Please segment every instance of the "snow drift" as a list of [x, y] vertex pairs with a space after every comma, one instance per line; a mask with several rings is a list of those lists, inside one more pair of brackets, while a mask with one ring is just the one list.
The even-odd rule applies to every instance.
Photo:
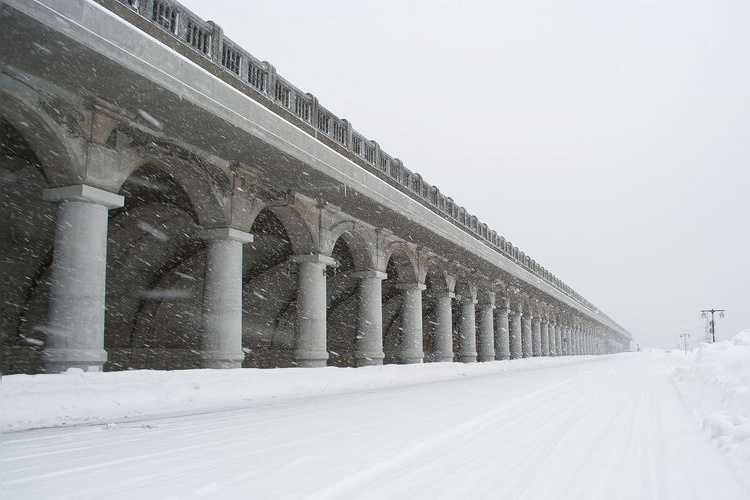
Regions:
[[741, 332], [729, 341], [718, 342], [714, 344], [702, 344], [693, 354], [686, 365], [678, 367], [673, 371], [673, 380], [683, 399], [693, 412], [702, 422], [703, 427], [721, 450], [725, 452], [737, 468], [746, 469], [750, 458], [750, 329]]
[[36, 375], [12, 375], [2, 377], [2, 395], [0, 409], [0, 431], [16, 431], [26, 429], [83, 424], [108, 423], [121, 420], [142, 419], [178, 414], [240, 408], [259, 403], [416, 384], [429, 383], [469, 376], [490, 375], [508, 371], [524, 370], [597, 360], [603, 356], [572, 356], [574, 357], [534, 358], [475, 364], [451, 363], [437, 363], [413, 365], [391, 365], [354, 368], [313, 368], [255, 369], [155, 371], [147, 370], [95, 373], [73, 368], [62, 374]]

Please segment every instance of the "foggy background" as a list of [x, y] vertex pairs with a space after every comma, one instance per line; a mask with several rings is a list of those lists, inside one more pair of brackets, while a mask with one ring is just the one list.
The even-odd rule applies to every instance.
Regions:
[[704, 336], [700, 308], [727, 308], [726, 318], [717, 320], [717, 341], [750, 327], [750, 60], [750, 0], [536, 2], [348, 0], [304, 1], [180, 0], [200, 17], [217, 22], [228, 36], [259, 59], [271, 62], [279, 73], [322, 104], [436, 186], [551, 271], [631, 332], [635, 344], [673, 349], [680, 333], [690, 333], [693, 346]]

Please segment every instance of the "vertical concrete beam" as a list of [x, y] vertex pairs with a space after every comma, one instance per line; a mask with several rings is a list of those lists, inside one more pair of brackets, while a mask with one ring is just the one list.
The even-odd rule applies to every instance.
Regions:
[[547, 319], [541, 319], [541, 356], [550, 356], [550, 346], [549, 325]]
[[251, 234], [230, 228], [219, 228], [202, 231], [198, 236], [208, 242], [203, 293], [201, 343], [201, 368], [241, 368], [244, 357], [242, 346], [242, 276], [243, 244], [252, 242], [254, 238]]
[[477, 358], [476, 343], [476, 331], [475, 308], [477, 302], [476, 297], [476, 291], [461, 294], [459, 299], [460, 307], [459, 338], [459, 362], [470, 363], [476, 362]]
[[521, 312], [517, 310], [512, 310], [509, 315], [510, 329], [510, 355], [511, 359], [518, 359], [523, 357], [522, 338], [522, 321]]
[[548, 325], [549, 337], [549, 356], [557, 356], [557, 348], [556, 341], [557, 343], [556, 325], [555, 321], [549, 321]]
[[454, 357], [452, 333], [453, 329], [452, 312], [452, 300], [455, 296], [452, 292], [446, 291], [438, 293], [436, 297], [435, 310], [435, 318], [434, 333], [433, 337], [435, 344], [433, 355], [434, 360], [438, 362], [452, 362]]
[[59, 202], [56, 225], [51, 274], [48, 322], [46, 329], [47, 339], [43, 355], [45, 370], [51, 373], [62, 372], [73, 366], [88, 371], [101, 371], [108, 355], [104, 349], [104, 326], [107, 254], [108, 209], [124, 206], [124, 197], [83, 184], [45, 190], [42, 195], [45, 200]]
[[424, 359], [423, 340], [422, 292], [426, 288], [424, 284], [420, 283], [403, 283], [397, 286], [402, 290], [402, 329], [401, 346], [399, 356], [400, 363], [405, 364], [409, 364], [422, 363]]
[[295, 344], [293, 351], [293, 360], [298, 367], [325, 367], [328, 359], [326, 331], [326, 266], [335, 264], [334, 258], [319, 254], [293, 256], [290, 260], [297, 265], [297, 287]]
[[534, 357], [538, 357], [542, 355], [541, 340], [541, 320], [539, 316], [534, 316], [531, 321], [532, 329], [532, 354]]
[[490, 361], [494, 361], [495, 357], [494, 334], [494, 322], [495, 296], [494, 292], [484, 292], [480, 293], [480, 299], [478, 307], [479, 315], [478, 354], [478, 361], [483, 362]]
[[357, 330], [355, 338], [355, 366], [382, 365], [384, 357], [383, 346], [382, 317], [382, 280], [387, 278], [387, 273], [371, 270], [354, 274], [355, 277], [360, 279], [359, 286], [359, 302], [358, 307]]
[[495, 347], [496, 351], [496, 359], [501, 360], [505, 360], [510, 359], [510, 334], [508, 310], [507, 302], [504, 301], [494, 312]]
[[533, 356], [532, 343], [532, 320], [533, 318], [530, 313], [525, 313], [521, 318], [521, 336], [522, 340], [521, 342], [522, 354], [524, 358], [531, 357]]

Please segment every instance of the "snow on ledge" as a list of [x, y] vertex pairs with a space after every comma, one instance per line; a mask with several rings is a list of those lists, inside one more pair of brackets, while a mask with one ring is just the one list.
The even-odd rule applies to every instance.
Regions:
[[2, 402], [0, 414], [0, 432], [37, 428], [89, 424], [103, 424], [124, 420], [138, 420], [164, 416], [234, 409], [275, 401], [451, 380], [455, 379], [542, 368], [602, 359], [609, 356], [577, 356], [573, 357], [535, 358], [472, 364], [454, 363], [436, 363], [413, 365], [391, 365], [355, 368], [305, 368], [155, 371], [147, 370], [95, 373], [74, 369], [62, 374], [38, 375], [12, 375], [2, 377]]

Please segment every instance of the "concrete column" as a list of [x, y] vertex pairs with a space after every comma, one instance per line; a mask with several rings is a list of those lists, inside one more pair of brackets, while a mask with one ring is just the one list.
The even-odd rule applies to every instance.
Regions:
[[554, 321], [550, 321], [548, 324], [549, 338], [549, 356], [557, 356], [557, 346], [556, 344], [557, 340], [556, 329], [556, 325]]
[[475, 310], [476, 300], [473, 294], [461, 295], [460, 300], [460, 309], [459, 338], [459, 362], [470, 363], [476, 362], [477, 358], [476, 345], [476, 333]]
[[575, 356], [579, 354], [578, 347], [578, 332], [577, 328], [573, 327], [572, 329], [571, 327], [571, 333], [572, 345], [571, 354]]
[[518, 311], [511, 311], [509, 315], [510, 337], [509, 341], [510, 347], [510, 359], [518, 359], [523, 357], [522, 340], [522, 324], [521, 313]]
[[524, 358], [531, 357], [533, 356], [532, 333], [532, 316], [529, 314], [524, 314], [521, 319], [522, 339], [522, 354]]
[[503, 304], [494, 311], [495, 318], [494, 319], [495, 339], [496, 359], [501, 360], [505, 360], [510, 359], [510, 333], [507, 305]]
[[537, 316], [532, 318], [531, 324], [532, 326], [532, 354], [534, 357], [538, 357], [542, 355], [541, 342], [541, 323], [540, 318]]
[[422, 291], [426, 288], [424, 284], [418, 283], [405, 283], [397, 286], [402, 290], [402, 333], [399, 360], [401, 364], [407, 364], [422, 363], [424, 359], [423, 345], [422, 298]]
[[555, 340], [557, 356], [564, 356], [562, 339], [563, 337], [563, 325], [557, 322], [555, 331], [556, 333], [556, 340]]
[[478, 361], [483, 362], [490, 361], [494, 361], [495, 357], [494, 336], [494, 322], [495, 294], [491, 292], [484, 292], [478, 307], [479, 315], [478, 349]]
[[542, 319], [541, 324], [541, 356], [550, 356], [550, 348], [549, 325], [547, 319]]
[[589, 355], [590, 353], [590, 335], [586, 330], [583, 334], [584, 346], [583, 345], [584, 354]]
[[355, 366], [382, 365], [384, 357], [383, 346], [382, 317], [382, 280], [387, 278], [387, 273], [371, 270], [359, 273], [355, 273], [355, 277], [360, 279], [359, 286], [359, 295], [357, 332], [355, 338]]
[[570, 339], [569, 337], [570, 333], [570, 329], [568, 325], [563, 325], [561, 329], [562, 331], [562, 340], [561, 344], [562, 350], [562, 356], [570, 356]]
[[326, 311], [327, 307], [326, 288], [326, 266], [335, 264], [335, 260], [330, 257], [319, 254], [293, 256], [290, 260], [296, 264], [297, 270], [297, 291], [295, 343], [293, 353], [293, 359], [296, 365], [302, 367], [325, 367], [328, 358], [326, 332]]
[[202, 310], [201, 355], [201, 368], [241, 368], [244, 357], [242, 346], [242, 268], [243, 252], [242, 245], [254, 241], [251, 234], [230, 228], [219, 228], [202, 231], [198, 236], [207, 241], [208, 248], [205, 269]]
[[105, 306], [108, 209], [124, 206], [123, 196], [83, 184], [44, 190], [43, 195], [44, 200], [59, 202], [54, 243], [49, 302], [48, 323], [45, 331], [47, 338], [43, 355], [45, 368], [48, 373], [62, 372], [72, 367], [80, 368], [86, 371], [101, 371], [108, 355], [104, 349], [104, 322]]
[[582, 354], [581, 343], [581, 334], [580, 330], [576, 328], [574, 331], [573, 335], [574, 343], [574, 354], [576, 355], [580, 355]]
[[455, 295], [451, 292], [446, 291], [437, 295], [435, 307], [435, 322], [433, 339], [435, 343], [433, 354], [434, 360], [440, 362], [452, 362], [454, 357], [452, 332], [453, 328], [452, 315], [452, 300]]

